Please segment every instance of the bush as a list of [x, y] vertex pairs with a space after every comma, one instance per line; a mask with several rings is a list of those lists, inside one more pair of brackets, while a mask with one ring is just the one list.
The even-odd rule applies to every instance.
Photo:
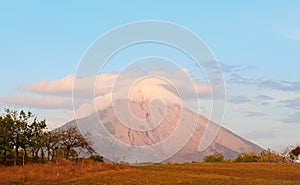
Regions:
[[286, 161], [284, 157], [285, 156], [283, 156], [278, 153], [274, 151], [272, 151], [269, 149], [266, 150], [262, 152], [261, 151], [260, 158], [260, 162], [284, 162]]
[[259, 154], [254, 152], [247, 153], [243, 153], [238, 156], [234, 161], [237, 162], [288, 162], [288, 161], [285, 156], [278, 153], [269, 149], [263, 151]]
[[88, 158], [91, 160], [95, 162], [104, 162], [103, 156], [97, 155], [92, 155]]
[[235, 162], [256, 162], [260, 161], [260, 157], [259, 154], [255, 153], [256, 152], [252, 152], [250, 153], [243, 153], [238, 156], [235, 160]]
[[211, 155], [209, 155], [204, 157], [204, 162], [223, 162], [224, 160], [224, 156], [220, 153], [215, 153]]

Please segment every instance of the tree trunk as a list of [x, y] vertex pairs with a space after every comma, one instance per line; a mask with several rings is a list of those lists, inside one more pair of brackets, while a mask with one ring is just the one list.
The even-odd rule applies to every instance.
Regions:
[[16, 153], [15, 158], [15, 165], [19, 164], [18, 163], [18, 159], [19, 153], [18, 149], [19, 151], [19, 147], [17, 144], [16, 146], [15, 155]]
[[38, 148], [35, 152], [35, 159], [38, 160], [38, 154], [39, 150]]
[[3, 162], [6, 163], [7, 153], [6, 149], [5, 151], [4, 149], [3, 158]]
[[45, 149], [41, 148], [41, 159], [43, 163], [44, 161], [44, 150]]

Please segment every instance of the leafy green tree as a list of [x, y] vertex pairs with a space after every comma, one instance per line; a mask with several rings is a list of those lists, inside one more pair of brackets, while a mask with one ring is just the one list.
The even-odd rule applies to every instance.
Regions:
[[13, 156], [14, 164], [18, 164], [19, 155], [22, 155], [23, 162], [30, 157], [37, 159], [41, 156], [43, 161], [45, 153], [47, 153], [48, 160], [52, 159], [53, 160], [56, 154], [58, 149], [62, 153], [64, 157], [69, 158], [73, 155], [73, 158], [78, 157], [78, 151], [82, 151], [87, 152], [91, 154], [95, 152], [92, 147], [92, 142], [87, 139], [90, 134], [83, 135], [78, 131], [76, 127], [69, 127], [50, 132], [46, 130], [46, 120], [39, 121], [35, 115], [30, 112], [26, 112], [22, 110], [18, 111], [7, 109], [4, 116], [0, 116], [0, 160], [5, 162], [8, 159], [7, 156]]
[[46, 127], [46, 120], [38, 121], [36, 116], [31, 113], [30, 111], [26, 112], [22, 110], [20, 111], [15, 111], [8, 109], [5, 111], [6, 115], [4, 118], [5, 121], [3, 121], [5, 125], [3, 131], [7, 133], [6, 139], [10, 145], [15, 151], [15, 164], [17, 164], [19, 157], [19, 149], [22, 148], [24, 153], [25, 157], [27, 157], [27, 150], [30, 149], [35, 152], [33, 156], [38, 156], [38, 150], [42, 147], [40, 141], [44, 131]]
[[28, 130], [28, 123], [29, 121], [33, 116], [31, 112], [24, 112], [23, 110], [19, 112], [18, 111], [14, 111], [7, 109], [6, 111], [7, 115], [6, 115], [10, 121], [10, 125], [11, 124], [7, 131], [8, 131], [9, 136], [9, 140], [13, 145], [15, 149], [15, 163], [13, 164], [17, 164], [17, 160], [19, 157], [19, 149], [22, 148], [23, 148], [26, 153], [26, 149]]
[[34, 121], [28, 126], [29, 128], [29, 132], [27, 133], [29, 145], [30, 148], [32, 153], [32, 156], [37, 159], [39, 151], [41, 151], [42, 156], [42, 160], [44, 156], [42, 155], [44, 154], [42, 148], [43, 148], [43, 144], [42, 140], [45, 133], [46, 125], [46, 120], [38, 121], [37, 118], [34, 118]]
[[10, 116], [0, 116], [0, 154], [2, 161], [6, 162], [8, 154], [12, 154], [13, 148], [13, 146], [11, 142], [10, 141], [10, 137], [9, 132], [8, 132], [13, 124], [13, 121]]

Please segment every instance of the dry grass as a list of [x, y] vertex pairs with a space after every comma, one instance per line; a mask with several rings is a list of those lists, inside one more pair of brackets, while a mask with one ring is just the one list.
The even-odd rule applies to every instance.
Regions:
[[[271, 185], [282, 184], [289, 184], [293, 185], [300, 184], [300, 164], [276, 163], [200, 163], [178, 164], [163, 164], [135, 167], [128, 167], [120, 165], [114, 165], [95, 163], [88, 161], [79, 164], [63, 161], [59, 167], [52, 163], [44, 164], [34, 164], [25, 166], [13, 167], [2, 167], [0, 174], [0, 184], [61, 184], [149, 184], [211, 184], [215, 185], [220, 184], [267, 184]], [[57, 171], [61, 174], [57, 177]]]
[[66, 179], [72, 179], [85, 176], [86, 177], [93, 174], [106, 171], [115, 171], [123, 169], [128, 169], [128, 167], [121, 165], [103, 164], [105, 163], [94, 162], [89, 160], [85, 160], [80, 162], [73, 162], [66, 160], [62, 160], [57, 163], [50, 162], [43, 164], [30, 164], [23, 166], [0, 166], [0, 184], [47, 184], [62, 181]]

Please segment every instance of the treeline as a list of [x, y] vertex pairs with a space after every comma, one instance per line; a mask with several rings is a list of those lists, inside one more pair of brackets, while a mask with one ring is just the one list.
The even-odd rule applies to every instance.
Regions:
[[29, 161], [46, 161], [55, 160], [60, 158], [73, 159], [78, 158], [80, 153], [95, 153], [92, 147], [92, 142], [86, 139], [87, 135], [83, 136], [77, 129], [76, 127], [69, 127], [53, 131], [47, 131], [46, 120], [38, 120], [36, 116], [30, 112], [7, 110], [5, 110], [5, 114], [0, 116], [0, 163], [5, 164], [23, 164]]
[[293, 162], [297, 160], [300, 155], [300, 146], [296, 146], [296, 147], [287, 148], [286, 150], [280, 153], [278, 152], [272, 151], [269, 149], [263, 151], [259, 153], [254, 152], [244, 153], [243, 153], [239, 155], [234, 159], [230, 160], [225, 160], [223, 155], [219, 153], [215, 153], [211, 155], [205, 156], [203, 160], [205, 162], [222, 162], [226, 161], [231, 162]]

